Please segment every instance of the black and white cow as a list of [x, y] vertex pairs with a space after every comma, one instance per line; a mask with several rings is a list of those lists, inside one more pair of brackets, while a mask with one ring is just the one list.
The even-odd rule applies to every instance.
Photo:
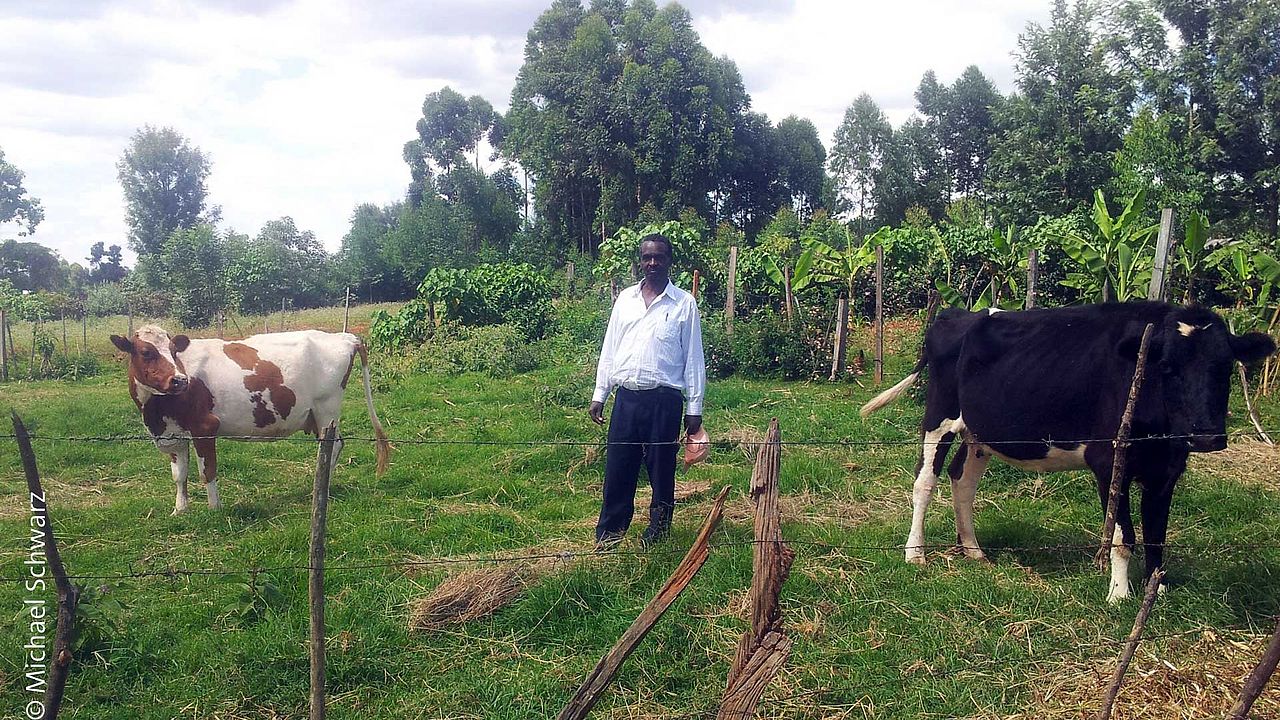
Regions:
[[1232, 335], [1220, 317], [1204, 307], [1138, 302], [1013, 312], [971, 313], [959, 309], [942, 311], [927, 331], [921, 358], [912, 374], [865, 405], [863, 417], [897, 399], [927, 367], [926, 407], [922, 424], [922, 453], [913, 490], [912, 526], [906, 544], [907, 562], [925, 563], [924, 517], [952, 442], [958, 435], [962, 441], [949, 468], [959, 547], [969, 558], [984, 558], [974, 532], [973, 503], [977, 484], [992, 455], [1020, 468], [1043, 472], [1089, 468], [1096, 477], [1104, 511], [1113, 467], [1113, 442], [1126, 404], [1144, 324], [1154, 323], [1144, 380], [1132, 421], [1132, 438], [1117, 512], [1108, 600], [1114, 602], [1128, 596], [1128, 560], [1136, 538], [1129, 508], [1129, 483], [1135, 479], [1142, 484], [1141, 512], [1147, 576], [1161, 565], [1172, 492], [1191, 452], [1210, 452], [1226, 448], [1225, 420], [1234, 361], [1253, 362], [1275, 352], [1275, 343], [1265, 334]]

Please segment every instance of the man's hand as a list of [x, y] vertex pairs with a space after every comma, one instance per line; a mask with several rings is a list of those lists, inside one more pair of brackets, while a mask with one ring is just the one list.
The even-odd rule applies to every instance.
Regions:
[[589, 416], [593, 422], [600, 425], [604, 424], [603, 409], [603, 403], [598, 401], [593, 401], [588, 410]]
[[691, 435], [697, 432], [702, 427], [702, 417], [699, 415], [685, 415], [685, 421], [686, 435]]

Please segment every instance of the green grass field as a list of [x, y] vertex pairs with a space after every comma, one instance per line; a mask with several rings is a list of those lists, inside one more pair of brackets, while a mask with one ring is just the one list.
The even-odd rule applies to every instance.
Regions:
[[[593, 717], [666, 718], [714, 716], [737, 639], [746, 626], [742, 603], [751, 575], [750, 443], [777, 416], [786, 443], [782, 456], [783, 532], [798, 554], [781, 602], [793, 655], [763, 697], [760, 718], [1088, 717], [1137, 610], [1137, 601], [1107, 606], [1105, 577], [1090, 562], [1100, 522], [1091, 476], [1080, 472], [1033, 476], [994, 463], [979, 489], [976, 529], [993, 562], [985, 565], [935, 551], [924, 568], [904, 564], [900, 549], [908, 529], [919, 407], [906, 400], [862, 422], [856, 408], [873, 394], [872, 384], [722, 380], [710, 385], [705, 422], [717, 445], [709, 462], [677, 477], [693, 495], [677, 508], [674, 538], [647, 553], [637, 543], [644, 512], [618, 553], [596, 556], [590, 550], [603, 464], [592, 446], [603, 435], [586, 417], [596, 348], [585, 348], [576, 361], [503, 380], [474, 375], [378, 375], [375, 401], [390, 435], [400, 440], [387, 475], [374, 477], [372, 442], [349, 439], [330, 494], [327, 579], [330, 718], [552, 718], [679, 562], [721, 485], [734, 487], [708, 564], [625, 665]], [[166, 459], [147, 441], [68, 441], [57, 436], [139, 435], [144, 429], [128, 396], [122, 364], [113, 360], [97, 378], [0, 384], [0, 410], [15, 409], [30, 425], [64, 561], [74, 575], [114, 575], [181, 569], [242, 569], [306, 565], [314, 442], [220, 443], [222, 511], [211, 511], [193, 482], [191, 511], [171, 518], [174, 490]], [[62, 716], [103, 720], [190, 718], [304, 718], [308, 685], [306, 572], [279, 568], [264, 572], [82, 580], [122, 607], [98, 599], [99, 615], [118, 621], [73, 667]], [[1280, 559], [1280, 501], [1275, 494], [1275, 451], [1240, 441], [1225, 453], [1197, 457], [1175, 496], [1168, 559], [1172, 590], [1159, 600], [1131, 674], [1116, 717], [1221, 717], [1272, 630]], [[425, 634], [407, 630], [410, 603], [458, 572], [488, 567], [486, 562], [355, 568], [425, 560], [564, 552], [572, 553], [548, 567], [515, 602], [490, 617]], [[33, 595], [10, 579], [0, 589], [0, 709], [18, 718], [27, 699], [21, 659], [29, 630], [22, 602]], [[7, 579], [22, 574], [28, 539], [26, 492], [13, 440], [0, 438], [0, 559]], [[886, 380], [895, 381], [914, 363], [918, 327], [903, 322], [890, 337]], [[955, 536], [948, 490], [941, 484], [927, 523], [930, 542], [947, 543]], [[358, 384], [352, 384], [342, 426], [350, 438], [371, 435]], [[1275, 717], [1280, 695], [1273, 689], [1257, 705], [1261, 717]], [[335, 327], [330, 314], [295, 314], [295, 323]], [[1264, 425], [1280, 427], [1280, 403], [1263, 406]], [[245, 585], [279, 589], [255, 607]], [[1248, 424], [1237, 407], [1229, 427], [1242, 432]], [[369, 308], [353, 309], [353, 326], [363, 327]]]

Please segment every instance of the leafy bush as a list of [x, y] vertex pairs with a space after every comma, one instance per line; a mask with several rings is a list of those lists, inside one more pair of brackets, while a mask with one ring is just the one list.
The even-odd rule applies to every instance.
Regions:
[[394, 315], [384, 310], [377, 310], [372, 314], [369, 328], [370, 343], [374, 348], [393, 349], [419, 344], [424, 341], [431, 330], [427, 303], [419, 298], [408, 302]]
[[558, 334], [573, 344], [598, 350], [603, 342], [611, 310], [608, 304], [600, 296], [589, 296], [575, 301], [563, 301], [556, 307], [556, 324]]
[[747, 319], [735, 321], [733, 337], [729, 337], [725, 331], [723, 316], [716, 314], [704, 318], [703, 329], [704, 351], [708, 372], [712, 377], [724, 377], [734, 373], [748, 377], [797, 379], [813, 377], [823, 371], [822, 338], [820, 333], [798, 320], [791, 323], [781, 316], [767, 310]]
[[123, 287], [120, 283], [104, 283], [88, 287], [85, 303], [85, 309], [88, 314], [97, 317], [122, 314], [126, 313], [128, 309], [128, 298]]
[[429, 271], [419, 287], [420, 299], [441, 302], [446, 316], [466, 325], [475, 326], [502, 324], [512, 324], [531, 340], [544, 337], [550, 328], [552, 287], [550, 282], [530, 264], [495, 263], [481, 265], [471, 269], [435, 268]]
[[522, 331], [512, 325], [493, 325], [470, 327], [453, 323], [445, 323], [435, 330], [430, 336], [414, 353], [413, 369], [418, 372], [452, 374], [467, 372], [481, 372], [496, 378], [503, 378], [537, 369], [541, 361], [541, 345], [530, 343]]

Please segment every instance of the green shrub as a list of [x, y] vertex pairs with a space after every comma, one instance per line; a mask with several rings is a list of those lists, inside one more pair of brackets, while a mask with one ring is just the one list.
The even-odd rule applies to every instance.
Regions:
[[790, 323], [784, 318], [770, 311], [763, 311], [748, 319], [737, 319], [731, 339], [725, 332], [723, 317], [717, 314], [705, 318], [703, 324], [704, 353], [709, 376], [720, 377], [736, 374], [748, 377], [797, 379], [813, 377], [823, 371], [822, 335], [799, 319]]
[[562, 301], [557, 305], [555, 317], [558, 334], [575, 344], [598, 350], [603, 342], [611, 310], [607, 302], [598, 296], [592, 295], [581, 299], [570, 301]]
[[85, 303], [85, 309], [88, 314], [97, 317], [126, 314], [128, 307], [128, 300], [123, 287], [118, 283], [105, 283], [88, 287]]
[[492, 325], [470, 327], [453, 323], [445, 323], [435, 330], [414, 353], [413, 369], [417, 372], [452, 374], [467, 372], [481, 372], [496, 378], [503, 378], [537, 369], [542, 361], [543, 347], [537, 343], [530, 343], [521, 330], [509, 325]]

